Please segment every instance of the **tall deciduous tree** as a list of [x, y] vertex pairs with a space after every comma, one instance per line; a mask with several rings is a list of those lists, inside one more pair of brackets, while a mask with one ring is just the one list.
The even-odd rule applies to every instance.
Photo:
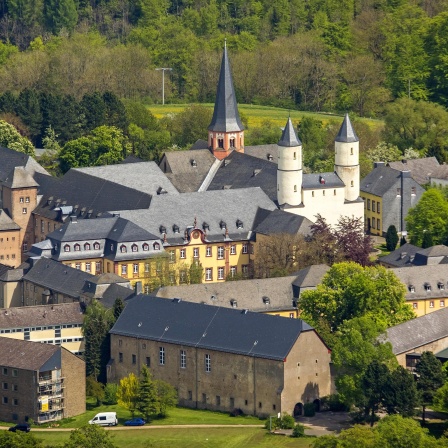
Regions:
[[384, 395], [383, 404], [388, 414], [399, 414], [404, 417], [413, 417], [415, 408], [418, 404], [418, 397], [416, 383], [413, 374], [403, 367], [399, 366], [389, 374], [389, 377], [384, 389]]
[[168, 408], [176, 406], [178, 404], [178, 400], [177, 393], [174, 387], [168, 383], [164, 381], [160, 380], [155, 380], [155, 384], [157, 392], [158, 401], [159, 407], [159, 414], [162, 416], [166, 416]]
[[34, 147], [30, 141], [26, 138], [20, 135], [14, 126], [0, 119], [0, 146], [4, 147], [33, 156], [34, 156]]
[[384, 391], [389, 379], [389, 371], [386, 365], [381, 363], [374, 359], [367, 367], [362, 378], [361, 383], [362, 388], [365, 399], [365, 405], [366, 415], [370, 414], [370, 426], [372, 427], [374, 423], [375, 414], [383, 403], [384, 399]]
[[131, 412], [133, 417], [137, 409], [139, 397], [139, 379], [135, 374], [131, 373], [126, 377], [125, 377], [120, 380], [117, 392], [117, 396], [118, 404], [123, 407], [127, 409]]
[[112, 440], [112, 435], [103, 428], [97, 425], [86, 425], [71, 432], [69, 439], [63, 446], [63, 448], [89, 448], [93, 447], [98, 448], [117, 448], [117, 445], [114, 444]]

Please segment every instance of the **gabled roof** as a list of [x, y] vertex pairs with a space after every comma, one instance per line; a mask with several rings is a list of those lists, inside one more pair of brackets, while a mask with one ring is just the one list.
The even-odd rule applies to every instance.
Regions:
[[411, 171], [411, 175], [414, 180], [421, 185], [429, 183], [431, 177], [435, 177], [433, 173], [437, 173], [441, 166], [435, 157], [426, 157], [428, 158], [412, 159], [408, 160], [404, 159], [400, 161], [390, 162], [387, 164], [392, 168], [401, 171]]
[[290, 147], [294, 147], [301, 146], [301, 142], [297, 136], [293, 126], [290, 116], [287, 121], [286, 125], [282, 133], [282, 135], [280, 141], [278, 142], [278, 146]]
[[253, 187], [260, 187], [269, 197], [274, 202], [277, 198], [277, 165], [267, 160], [265, 160], [235, 151], [233, 151], [221, 164], [207, 189], [210, 190], [239, 189]]
[[441, 257], [448, 256], [448, 246], [442, 245], [436, 245], [425, 249], [420, 249], [419, 248], [418, 253], [426, 257]]
[[213, 117], [208, 129], [212, 131], [230, 132], [237, 131], [242, 131], [244, 128], [239, 115], [230, 66], [227, 50], [227, 47], [225, 46], [222, 59], [214, 110]]
[[348, 143], [353, 142], [357, 142], [360, 140], [359, 139], [353, 127], [348, 114], [346, 114], [340, 129], [335, 139], [336, 142], [343, 142]]
[[120, 335], [189, 346], [256, 357], [282, 361], [286, 358], [302, 332], [313, 330], [310, 326], [300, 319], [290, 319], [262, 314], [176, 300], [170, 300], [154, 297], [140, 295], [130, 300], [110, 332], [112, 334]]
[[361, 181], [360, 186], [360, 190], [364, 192], [369, 193], [381, 197], [388, 191], [396, 185], [400, 180], [401, 172], [390, 167], [382, 165], [378, 165], [365, 177]]
[[[37, 370], [44, 366], [48, 361], [61, 352], [62, 348], [58, 346], [9, 338], [0, 337], [0, 365], [13, 368], [28, 370]], [[53, 362], [53, 367], [56, 365]], [[58, 368], [60, 368], [60, 362]]]
[[312, 223], [308, 218], [276, 209], [270, 212], [268, 216], [256, 227], [254, 231], [265, 235], [269, 235], [285, 233], [293, 235], [301, 234], [304, 235], [309, 235]]
[[296, 277], [292, 284], [295, 286], [302, 288], [314, 288], [320, 283], [325, 274], [329, 271], [330, 267], [325, 264], [319, 264], [310, 266], [303, 269], [294, 274]]
[[19, 230], [20, 226], [13, 221], [6, 213], [3, 209], [0, 209], [0, 231], [15, 230]]
[[13, 169], [6, 178], [3, 183], [7, 187], [12, 189], [25, 188], [37, 187], [39, 186], [30, 173], [26, 170], [24, 166], [17, 166], [13, 168]]
[[293, 291], [291, 284], [295, 277], [293, 276], [286, 276], [273, 278], [220, 282], [222, 283], [208, 283], [161, 287], [157, 291], [155, 296], [168, 299], [180, 298], [189, 302], [212, 305], [227, 308], [236, 308], [240, 310], [246, 309], [256, 312], [269, 312], [291, 310], [295, 309]]
[[408, 352], [417, 348], [439, 340], [448, 337], [448, 307], [411, 320], [395, 326], [388, 329], [384, 337], [386, 341], [391, 342], [393, 353], [396, 355], [403, 353]]
[[33, 177], [36, 172], [44, 174], [49, 178], [47, 171], [42, 167], [30, 156], [21, 152], [15, 151], [8, 148], [0, 147], [0, 158], [1, 162], [0, 167], [0, 182], [4, 182], [7, 177], [14, 169], [16, 167], [20, 166], [25, 167], [28, 173], [32, 175]]
[[251, 156], [259, 158], [263, 160], [267, 160], [273, 163], [278, 164], [278, 148], [277, 144], [264, 144], [266, 145], [245, 146], [244, 151], [245, 154]]
[[390, 266], [397, 267], [406, 267], [412, 266], [413, 261], [416, 253], [422, 249], [418, 247], [409, 243], [406, 243], [390, 253], [386, 256], [380, 257], [378, 261], [382, 264], [386, 264]]
[[441, 165], [432, 171], [430, 176], [431, 180], [436, 179], [440, 179], [444, 180], [448, 179], [448, 165]]

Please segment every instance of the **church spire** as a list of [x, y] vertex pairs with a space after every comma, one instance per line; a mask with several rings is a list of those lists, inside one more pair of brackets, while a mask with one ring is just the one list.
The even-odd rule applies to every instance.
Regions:
[[226, 44], [225, 43], [222, 59], [216, 98], [212, 120], [208, 128], [208, 145], [216, 157], [223, 160], [232, 150], [236, 150], [240, 152], [244, 152], [244, 128], [239, 115], [231, 71]]
[[279, 146], [292, 147], [300, 146], [302, 144], [301, 143], [295, 132], [292, 122], [290, 117], [289, 117], [285, 127], [282, 134], [280, 141], [278, 143]]
[[350, 120], [348, 113], [345, 116], [342, 124], [338, 134], [335, 139], [336, 142], [343, 142], [345, 143], [358, 142], [359, 140], [358, 136], [357, 136], [355, 131]]

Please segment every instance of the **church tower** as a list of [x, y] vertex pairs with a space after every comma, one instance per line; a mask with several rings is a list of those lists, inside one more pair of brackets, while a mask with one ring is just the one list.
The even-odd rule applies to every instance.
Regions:
[[239, 115], [231, 72], [226, 45], [225, 45], [222, 59], [216, 98], [212, 120], [208, 128], [208, 146], [213, 153], [215, 157], [221, 160], [228, 156], [234, 150], [244, 153], [244, 128]]
[[293, 206], [297, 206], [301, 204], [302, 200], [301, 194], [303, 174], [302, 169], [302, 144], [295, 133], [293, 125], [289, 116], [278, 145], [277, 189], [277, 199], [280, 206], [286, 204]]
[[359, 140], [353, 128], [348, 114], [346, 114], [338, 134], [335, 139], [335, 170], [338, 175], [345, 185], [345, 201], [356, 201], [360, 194], [360, 178], [359, 155]]

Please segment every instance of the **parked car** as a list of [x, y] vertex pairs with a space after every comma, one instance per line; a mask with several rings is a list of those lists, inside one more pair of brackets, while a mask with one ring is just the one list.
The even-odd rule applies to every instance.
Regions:
[[146, 424], [145, 420], [144, 420], [141, 418], [134, 418], [130, 420], [129, 420], [124, 423], [125, 426], [142, 426]]
[[29, 432], [31, 429], [30, 425], [25, 423], [23, 424], [18, 424], [14, 426], [9, 428], [9, 431], [15, 432], [18, 431]]
[[101, 413], [97, 413], [93, 419], [89, 421], [89, 424], [94, 424], [102, 426], [116, 426], [118, 423], [116, 412], [105, 412]]

